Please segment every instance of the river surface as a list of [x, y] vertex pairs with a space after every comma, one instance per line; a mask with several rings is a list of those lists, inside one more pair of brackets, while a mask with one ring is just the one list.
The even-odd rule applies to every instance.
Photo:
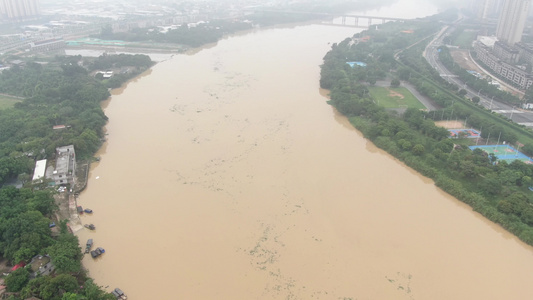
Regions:
[[327, 103], [327, 93], [319, 89], [319, 65], [332, 43], [340, 41], [361, 29], [317, 25], [303, 25], [294, 27], [272, 28], [230, 37], [211, 47], [186, 55], [177, 55], [157, 65], [113, 94], [103, 105], [110, 122], [106, 126], [108, 140], [98, 154], [102, 160], [92, 165], [88, 189], [79, 196], [78, 204], [93, 209], [95, 214], [81, 217], [84, 223], [95, 223], [96, 232], [82, 230], [77, 233], [83, 245], [88, 237], [107, 252], [99, 259], [84, 258], [83, 263], [97, 283], [109, 290], [119, 286], [132, 299], [440, 299], [533, 299], [533, 249], [435, 187], [433, 182], [419, 175], [370, 143]]

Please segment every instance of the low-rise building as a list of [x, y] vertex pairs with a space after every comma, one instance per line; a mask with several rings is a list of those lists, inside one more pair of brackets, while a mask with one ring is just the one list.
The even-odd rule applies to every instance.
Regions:
[[30, 276], [32, 278], [34, 278], [40, 276], [50, 275], [55, 269], [55, 267], [52, 262], [50, 256], [46, 255], [40, 255], [33, 257], [29, 264], [31, 269]]
[[56, 148], [56, 166], [54, 171], [52, 177], [56, 185], [60, 185], [69, 184], [73, 185], [75, 182], [75, 173], [76, 167], [75, 152], [73, 144], [68, 146], [60, 147]]
[[45, 52], [59, 50], [65, 48], [65, 41], [61, 38], [53, 38], [55, 39], [50, 39], [33, 42], [30, 43], [30, 51], [35, 52]]
[[34, 183], [36, 180], [40, 180], [40, 179], [45, 177], [46, 166], [47, 160], [45, 159], [43, 160], [41, 160], [37, 161], [35, 166], [34, 173], [32, 180]]
[[474, 48], [476, 52], [478, 59], [489, 68], [496, 74], [506, 79], [518, 87], [522, 89], [528, 89], [533, 83], [533, 76], [524, 69], [513, 65], [502, 60], [498, 57], [492, 53], [491, 49], [477, 40], [474, 44]]

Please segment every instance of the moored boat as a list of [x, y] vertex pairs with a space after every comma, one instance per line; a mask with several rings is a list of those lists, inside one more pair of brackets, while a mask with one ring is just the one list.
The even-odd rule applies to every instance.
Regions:
[[104, 253], [105, 253], [105, 250], [103, 248], [99, 247], [98, 248], [94, 249], [96, 250], [90, 251], [90, 253], [93, 259], [97, 258], [98, 257]]
[[85, 253], [89, 253], [91, 248], [92, 248], [93, 242], [93, 240], [92, 239], [88, 239], [86, 245]]
[[95, 230], [95, 226], [92, 224], [85, 224], [84, 227], [91, 230]]
[[118, 299], [126, 300], [127, 298], [127, 297], [121, 289], [117, 288], [115, 288], [111, 293]]

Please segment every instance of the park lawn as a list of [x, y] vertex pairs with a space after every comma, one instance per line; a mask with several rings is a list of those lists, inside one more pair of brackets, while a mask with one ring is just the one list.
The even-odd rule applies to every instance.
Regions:
[[13, 107], [15, 103], [20, 102], [22, 101], [19, 99], [8, 97], [9, 96], [0, 95], [0, 110]]
[[369, 86], [368, 89], [378, 105], [387, 108], [407, 108], [405, 107], [420, 109], [425, 109], [426, 107], [421, 103], [418, 100], [410, 91], [403, 87], [394, 88], [390, 87], [383, 87]]
[[475, 40], [476, 36], [477, 36], [477, 32], [464, 30], [453, 42], [454, 45], [458, 46], [462, 49], [470, 49], [472, 44], [472, 41]]

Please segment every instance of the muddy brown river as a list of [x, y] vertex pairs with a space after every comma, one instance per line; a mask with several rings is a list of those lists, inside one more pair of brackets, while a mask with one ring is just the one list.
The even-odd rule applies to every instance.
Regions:
[[315, 25], [303, 25], [289, 28], [272, 28], [230, 37], [194, 54], [179, 55], [160, 63], [113, 95], [104, 105], [109, 121], [106, 127], [108, 140], [99, 153], [101, 161], [92, 166], [88, 188], [78, 199], [78, 204], [96, 211], [92, 216], [82, 216], [82, 222], [96, 224], [96, 232], [82, 230], [77, 233], [82, 244], [90, 237], [107, 252], [96, 261], [86, 256], [83, 263], [97, 283], [109, 290], [119, 286], [132, 299], [430, 299], [533, 299], [533, 249], [434, 186], [433, 182], [419, 175], [370, 143], [327, 103], [327, 93], [319, 89], [319, 66], [331, 43], [341, 41], [360, 29]]

